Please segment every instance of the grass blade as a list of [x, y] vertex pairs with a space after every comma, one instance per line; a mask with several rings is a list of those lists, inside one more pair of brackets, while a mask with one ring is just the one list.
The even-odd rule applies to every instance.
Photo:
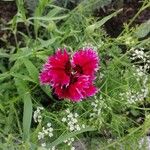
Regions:
[[96, 129], [91, 127], [87, 127], [87, 128], [82, 129], [79, 131], [73, 132], [71, 133], [63, 134], [60, 136], [59, 137], [58, 139], [57, 139], [49, 145], [50, 148], [54, 146], [56, 146], [61, 143], [68, 139], [69, 138], [73, 137], [81, 133], [89, 131], [95, 131]]
[[31, 124], [32, 116], [32, 103], [31, 96], [25, 82], [23, 80], [16, 78], [15, 79], [15, 83], [20, 97], [20, 99], [21, 97], [24, 102], [23, 118], [23, 139], [24, 141], [28, 141], [29, 139], [30, 128]]

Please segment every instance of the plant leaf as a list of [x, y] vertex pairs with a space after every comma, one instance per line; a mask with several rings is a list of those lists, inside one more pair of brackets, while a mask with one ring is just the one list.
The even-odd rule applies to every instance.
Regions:
[[143, 23], [138, 27], [137, 28], [135, 32], [135, 35], [139, 38], [143, 38], [149, 34], [150, 32], [150, 20], [146, 21], [148, 22]]
[[23, 118], [23, 139], [24, 141], [28, 141], [30, 136], [29, 135], [31, 123], [32, 117], [32, 103], [31, 96], [25, 82], [23, 80], [16, 78], [15, 79], [15, 83], [20, 97], [20, 99], [21, 97], [24, 102]]
[[47, 16], [37, 17], [32, 17], [28, 19], [30, 20], [35, 20], [48, 21], [52, 21], [64, 19], [65, 18], [69, 16], [67, 15], [61, 15], [63, 16], [51, 17]]
[[51, 144], [47, 146], [51, 148], [54, 146], [58, 146], [57, 145], [63, 142], [69, 138], [70, 138], [84, 132], [91, 131], [95, 131], [96, 129], [91, 127], [87, 127], [87, 128], [82, 129], [79, 131], [74, 132], [60, 135], [54, 142], [50, 143]]
[[38, 83], [39, 79], [38, 78], [38, 74], [39, 74], [38, 70], [35, 66], [34, 64], [33, 66], [33, 64], [29, 59], [25, 58], [23, 58], [23, 62], [27, 69], [29, 73], [29, 74], [33, 80], [37, 83]]
[[121, 9], [105, 17], [99, 21], [89, 26], [84, 30], [88, 33], [91, 32], [89, 33], [94, 32], [95, 29], [99, 28], [103, 25], [109, 20], [113, 17], [115, 16], [123, 10]]
[[13, 75], [11, 76], [16, 77], [25, 81], [35, 82], [34, 83], [36, 82], [28, 76], [27, 75], [23, 75], [18, 73], [10, 73], [10, 75]]

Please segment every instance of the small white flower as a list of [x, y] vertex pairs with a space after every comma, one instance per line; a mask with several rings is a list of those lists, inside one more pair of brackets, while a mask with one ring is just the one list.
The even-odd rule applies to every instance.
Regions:
[[73, 124], [78, 122], [77, 119], [73, 118], [72, 121]]
[[53, 130], [53, 128], [51, 127], [47, 129], [49, 131], [47, 132], [52, 132]]
[[70, 138], [70, 139], [73, 143], [74, 139], [74, 138]]
[[62, 122], [66, 122], [68, 120], [66, 118], [62, 118]]
[[96, 111], [99, 109], [95, 108], [93, 110], [94, 112], [98, 112]]
[[70, 131], [72, 131], [74, 130], [74, 126], [70, 126], [69, 130], [70, 128]]
[[38, 107], [38, 109], [43, 110], [45, 109], [42, 107]]
[[72, 120], [68, 122], [68, 125], [70, 126], [74, 125], [73, 124]]
[[55, 146], [53, 146], [51, 150], [55, 150]]
[[67, 144], [69, 147], [71, 144], [70, 140]]
[[73, 118], [73, 114], [71, 113], [66, 117], [71, 118]]
[[76, 118], [79, 116], [76, 112], [74, 115], [75, 119]]
[[65, 140], [64, 143], [67, 143], [68, 141], [69, 140]]
[[67, 108], [66, 113], [70, 113], [70, 110], [68, 109]]
[[76, 125], [76, 129], [77, 131], [81, 130], [80, 126], [78, 125]]
[[96, 104], [93, 102], [90, 104], [93, 106]]
[[85, 128], [85, 126], [86, 125], [82, 124], [82, 128]]
[[51, 123], [47, 123], [47, 127], [51, 127]]
[[65, 121], [68, 127], [68, 130], [72, 132], [73, 131], [77, 131], [81, 130], [81, 128], [78, 124], [78, 120], [77, 117], [80, 116], [76, 113], [71, 113], [69, 109], [67, 109], [67, 112], [70, 112], [67, 114], [67, 118], [63, 117], [65, 118], [62, 118], [62, 120], [64, 123]]
[[98, 103], [98, 100], [95, 100], [95, 103]]
[[38, 138], [39, 140], [44, 138], [44, 133], [43, 132], [39, 132], [38, 134]]
[[46, 147], [46, 143], [42, 143], [41, 145], [42, 147]]
[[37, 107], [36, 111], [34, 111], [33, 118], [36, 123], [40, 123], [42, 121], [41, 110], [45, 109], [42, 107]]
[[46, 136], [48, 134], [48, 130], [45, 130], [43, 131]]
[[51, 137], [53, 136], [53, 133], [50, 133], [48, 134], [50, 138]]
[[71, 150], [75, 150], [75, 147], [71, 147]]
[[41, 123], [42, 119], [40, 118], [39, 117], [37, 122]]

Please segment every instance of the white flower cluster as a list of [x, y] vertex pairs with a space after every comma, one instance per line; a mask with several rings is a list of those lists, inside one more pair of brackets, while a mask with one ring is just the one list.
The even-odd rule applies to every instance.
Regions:
[[90, 114], [90, 117], [95, 117], [99, 115], [100, 115], [101, 109], [102, 108], [99, 108], [98, 100], [96, 100], [90, 104], [92, 105], [90, 106], [95, 107], [93, 109], [93, 113]]
[[[55, 146], [51, 147], [53, 148], [49, 148], [46, 150], [57, 150]], [[42, 147], [46, 147], [46, 142], [45, 144], [44, 142]]]
[[47, 127], [46, 128], [44, 127], [43, 126], [42, 131], [38, 132], [38, 139], [42, 141], [41, 146], [44, 147], [47, 145], [45, 144], [47, 143], [43, 142], [46, 136], [51, 137], [53, 137], [53, 129], [51, 125], [51, 123], [47, 123]]
[[149, 92], [147, 84], [148, 79], [147, 75], [145, 75], [143, 81], [142, 82], [142, 86], [140, 90], [139, 91], [131, 90], [131, 89], [128, 91], [124, 93], [121, 93], [119, 94], [122, 100], [127, 100], [127, 103], [131, 104], [142, 101], [146, 98], [148, 97]]
[[103, 79], [105, 75], [103, 75], [105, 74], [101, 72], [99, 76], [99, 79]]
[[101, 113], [102, 108], [107, 108], [107, 105], [104, 103], [102, 95], [101, 97], [100, 95], [99, 100], [95, 97], [96, 100], [91, 103], [92, 108], [93, 107], [92, 111], [93, 111], [90, 115], [90, 117], [95, 118], [97, 118]]
[[45, 109], [42, 107], [37, 107], [36, 111], [34, 111], [33, 118], [36, 123], [40, 123], [42, 120], [41, 111]]
[[142, 82], [142, 86], [140, 90], [139, 91], [131, 90], [131, 89], [128, 91], [124, 93], [121, 93], [119, 94], [122, 100], [127, 100], [127, 103], [131, 104], [142, 101], [146, 98], [148, 97], [149, 92], [147, 84], [148, 78], [145, 74], [143, 81]]
[[138, 78], [136, 78], [138, 82], [142, 76], [143, 77], [144, 77], [146, 72], [146, 70], [150, 67], [148, 65], [140, 66], [137, 67], [133, 65], [134, 70], [135, 68], [135, 73], [133, 75], [137, 77]]
[[78, 123], [78, 120], [77, 119], [79, 115], [76, 113], [71, 113], [69, 109], [66, 110], [67, 116], [62, 118], [62, 122], [68, 123], [67, 124], [67, 125], [70, 131], [72, 132], [73, 131], [78, 131], [82, 129], [80, 128], [85, 128], [85, 127], [84, 123], [81, 127]]
[[[142, 83], [141, 88], [140, 90], [136, 91], [131, 89], [124, 93], [120, 93], [120, 96], [122, 100], [126, 100], [128, 104], [131, 104], [142, 101], [147, 97], [149, 93], [147, 83], [148, 79], [147, 70], [150, 69], [150, 55], [145, 53], [143, 48], [139, 48], [141, 49], [132, 49], [132, 53], [131, 60], [134, 60], [136, 64], [137, 65], [133, 65], [133, 67], [135, 71], [135, 73], [133, 74], [136, 78], [136, 80], [140, 83]], [[142, 65], [141, 65], [137, 63], [142, 63]]]
[[[70, 132], [77, 131], [79, 131], [83, 128], [85, 128], [85, 125], [84, 124], [80, 125], [78, 123], [78, 116], [80, 116], [76, 113], [69, 112], [71, 111], [68, 109], [67, 108], [66, 113], [68, 115], [65, 115], [67, 116], [62, 118], [62, 122], [67, 123], [68, 128]], [[71, 146], [71, 150], [75, 150], [75, 147], [72, 146], [73, 141], [74, 143], [74, 138], [70, 138], [66, 140], [65, 139], [64, 143], [67, 143], [68, 146]]]
[[[131, 49], [133, 52], [131, 57], [129, 58], [132, 60], [139, 61], [136, 59], [139, 59], [141, 64], [142, 63], [144, 64], [142, 65], [135, 65], [137, 66], [133, 65], [134, 69], [135, 67], [136, 73], [133, 75], [137, 76], [136, 75], [140, 77], [144, 77], [142, 76], [146, 75], [147, 70], [149, 70], [150, 68], [150, 54], [149, 54], [145, 52], [144, 53], [144, 48], [139, 48], [141, 49]], [[136, 79], [139, 80], [139, 78]], [[137, 61], [136, 63], [138, 63]]]
[[38, 138], [39, 140], [44, 139], [44, 137], [48, 135], [50, 137], [54, 136], [53, 135], [53, 128], [51, 127], [51, 123], [48, 123], [47, 126], [47, 128], [43, 127], [42, 130], [43, 131], [38, 133]]
[[[71, 146], [74, 141], [74, 138], [70, 138], [64, 141], [64, 143], [65, 143], [69, 146]], [[71, 150], [75, 150], [75, 149], [72, 145]]]
[[139, 48], [141, 49], [130, 49], [133, 51], [131, 59], [133, 60], [140, 59], [144, 62], [147, 62], [145, 63], [150, 62], [149, 59], [149, 55], [144, 52], [144, 48]]
[[139, 141], [139, 149], [143, 149], [145, 146], [145, 149], [149, 150], [150, 148], [150, 137], [148, 136], [143, 138]]
[[143, 99], [146, 98], [148, 94], [148, 88], [144, 89], [145, 88], [141, 89], [142, 90], [138, 92], [131, 90], [124, 93], [120, 93], [120, 96], [122, 100], [125, 100], [126, 99], [128, 104], [131, 104], [145, 100]]

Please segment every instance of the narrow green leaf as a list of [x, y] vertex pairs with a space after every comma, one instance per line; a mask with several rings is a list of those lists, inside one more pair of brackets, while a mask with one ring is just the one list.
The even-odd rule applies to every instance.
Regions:
[[1, 52], [0, 53], [0, 57], [4, 58], [3, 57], [9, 58], [10, 57], [9, 54]]
[[26, 85], [26, 82], [20, 79], [16, 78], [15, 77], [15, 82], [20, 98], [22, 98], [24, 102], [23, 118], [23, 139], [24, 141], [28, 141], [30, 136], [29, 137], [31, 123], [32, 117], [32, 103], [31, 96], [28, 89]]
[[123, 10], [121, 9], [105, 17], [99, 21], [87, 27], [85, 30], [87, 33], [91, 33], [94, 32], [95, 29], [99, 28], [103, 25], [109, 20], [113, 17], [115, 16]]
[[4, 112], [4, 108], [2, 104], [0, 104], [0, 109], [3, 113]]
[[29, 59], [25, 58], [23, 59], [23, 63], [24, 63], [26, 67], [28, 72], [29, 72], [29, 74], [33, 80], [34, 80], [37, 84], [39, 80], [38, 79], [38, 74], [39, 74], [38, 70], [35, 66]]
[[40, 45], [35, 49], [37, 50], [41, 50], [41, 49], [50, 47], [56, 40], [57, 39], [59, 38], [57, 37], [55, 38], [54, 38], [47, 40], [43, 40], [39, 38], [38, 39], [40, 43]]
[[82, 129], [79, 131], [74, 132], [65, 134], [61, 134], [63, 135], [59, 136], [59, 138], [57, 138], [54, 142], [50, 143], [51, 144], [47, 146], [51, 148], [54, 146], [58, 146], [56, 145], [60, 144], [66, 140], [79, 134], [84, 132], [91, 131], [95, 131], [96, 129], [91, 127], [87, 127], [87, 128]]
[[17, 53], [11, 55], [9, 60], [12, 61], [14, 61], [28, 57], [33, 55], [33, 51], [32, 50], [27, 48], [28, 47], [23, 47], [25, 48], [20, 48]]
[[36, 57], [37, 57], [42, 60], [45, 61], [47, 59], [48, 55], [46, 51], [40, 51], [36, 53]]
[[37, 17], [30, 17], [29, 20], [36, 20], [47, 21], [51, 21], [60, 20], [65, 18], [69, 16], [67, 15], [62, 15], [64, 16], [52, 17], [47, 16]]
[[27, 75], [23, 75], [18, 73], [10, 73], [10, 75], [13, 75], [11, 76], [16, 77], [25, 81], [28, 81], [36, 83], [35, 81], [28, 76]]
[[11, 75], [7, 72], [0, 74], [0, 80], [2, 80], [10, 76]]

